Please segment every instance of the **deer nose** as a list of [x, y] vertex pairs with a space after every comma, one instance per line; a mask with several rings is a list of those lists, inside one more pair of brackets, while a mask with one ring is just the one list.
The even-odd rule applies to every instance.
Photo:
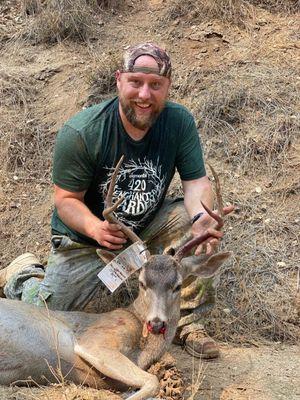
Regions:
[[154, 334], [161, 334], [165, 333], [166, 329], [166, 323], [158, 318], [157, 317], [150, 321], [149, 320], [147, 325], [149, 331]]

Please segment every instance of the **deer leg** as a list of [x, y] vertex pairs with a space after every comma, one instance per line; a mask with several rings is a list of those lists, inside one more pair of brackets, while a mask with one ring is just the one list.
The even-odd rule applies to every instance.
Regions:
[[110, 349], [102, 347], [97, 348], [97, 355], [93, 354], [89, 349], [82, 345], [76, 344], [73, 352], [89, 363], [100, 372], [106, 376], [119, 381], [129, 386], [130, 387], [139, 388], [141, 389], [126, 400], [142, 400], [153, 396], [157, 393], [159, 386], [159, 382], [157, 377], [141, 369], [125, 356], [115, 349]]

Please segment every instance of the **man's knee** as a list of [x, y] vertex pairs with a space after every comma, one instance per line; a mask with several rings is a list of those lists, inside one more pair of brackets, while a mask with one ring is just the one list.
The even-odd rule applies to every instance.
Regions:
[[149, 225], [142, 233], [142, 238], [145, 240], [150, 240], [149, 247], [150, 252], [157, 254], [163, 253], [167, 248], [171, 247], [178, 248], [191, 237], [191, 227], [189, 218], [184, 206], [183, 199], [179, 198], [177, 199], [166, 199], [159, 211], [152, 222]]

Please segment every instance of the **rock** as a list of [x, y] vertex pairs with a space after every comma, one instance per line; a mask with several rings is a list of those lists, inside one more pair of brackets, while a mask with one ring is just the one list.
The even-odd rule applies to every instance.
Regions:
[[286, 267], [287, 264], [285, 262], [281, 261], [277, 262], [277, 265], [282, 267]]

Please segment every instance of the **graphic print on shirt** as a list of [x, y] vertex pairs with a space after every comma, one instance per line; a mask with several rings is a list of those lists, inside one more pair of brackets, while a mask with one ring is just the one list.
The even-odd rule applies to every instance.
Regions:
[[[163, 194], [165, 189], [165, 184], [166, 178], [162, 174], [161, 168], [158, 158], [156, 163], [145, 158], [144, 160], [130, 160], [122, 165], [118, 174], [113, 195], [113, 203], [121, 196], [125, 196], [124, 200], [118, 208], [116, 213], [119, 220], [134, 228], [142, 227], [145, 221], [153, 210], [155, 209]], [[107, 181], [100, 185], [100, 189], [105, 199], [114, 169], [105, 167], [109, 172]]]

